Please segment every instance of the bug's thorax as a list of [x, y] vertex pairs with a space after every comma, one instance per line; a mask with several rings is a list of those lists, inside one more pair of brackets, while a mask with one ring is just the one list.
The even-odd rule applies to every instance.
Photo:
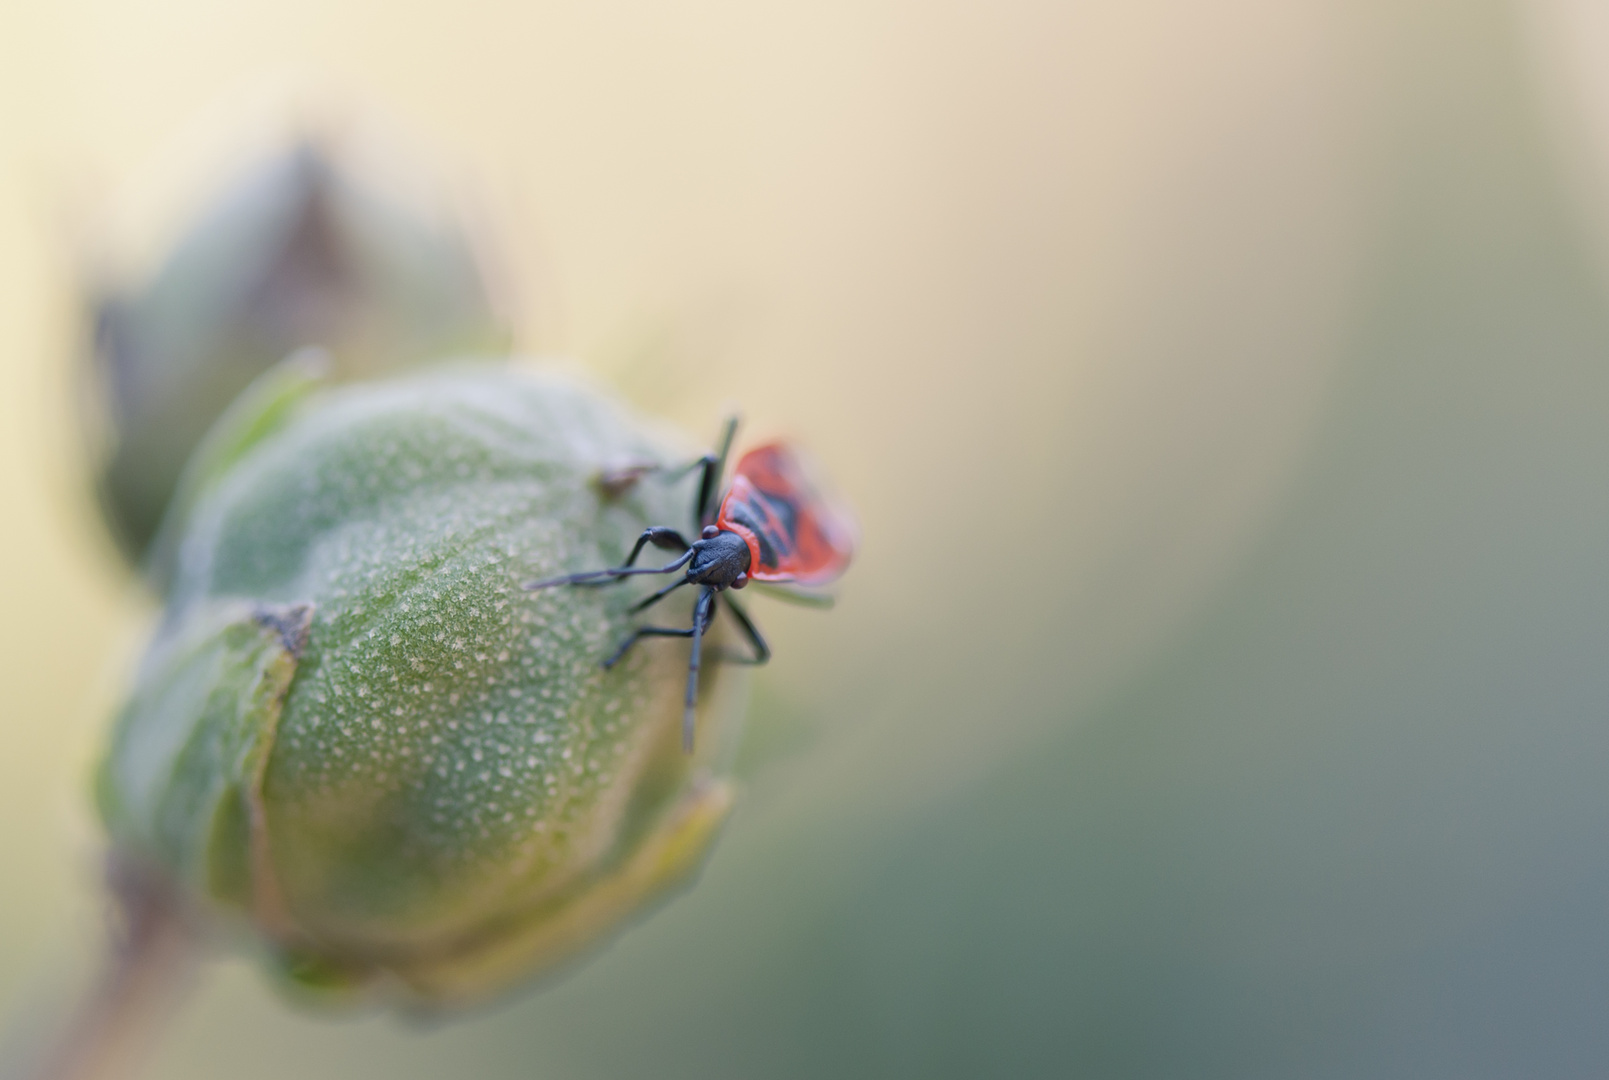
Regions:
[[736, 533], [712, 527], [706, 527], [703, 538], [691, 545], [693, 556], [686, 573], [687, 579], [695, 583], [712, 586], [719, 590], [727, 588], [743, 588], [748, 582], [751, 554], [748, 542]]

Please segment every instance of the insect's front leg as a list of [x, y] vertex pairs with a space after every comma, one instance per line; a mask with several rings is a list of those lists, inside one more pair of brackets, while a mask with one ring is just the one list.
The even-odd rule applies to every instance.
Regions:
[[635, 613], [640, 612], [657, 603], [674, 590], [684, 585], [691, 583], [691, 578], [684, 577], [661, 589], [633, 605], [629, 611]]
[[686, 751], [692, 751], [696, 710], [697, 687], [702, 657], [702, 638], [713, 618], [716, 589], [705, 586], [694, 608], [692, 626], [686, 629], [650, 626], [636, 628], [602, 665], [606, 670], [615, 666], [638, 641], [646, 637], [690, 637], [692, 641], [683, 720], [683, 744]]
[[693, 635], [694, 630], [651, 626], [636, 628], [601, 665], [606, 670], [610, 669], [621, 661], [629, 650], [643, 637], [689, 637]]
[[653, 526], [648, 528], [639, 536], [626, 560], [619, 569], [629, 568], [633, 566], [645, 546], [651, 543], [658, 549], [685, 552], [692, 546], [677, 530], [667, 527]]
[[692, 642], [683, 721], [683, 752], [691, 753], [694, 742], [697, 688], [701, 661], [701, 650], [702, 636], [713, 616], [716, 591], [712, 586], [705, 586], [694, 609], [692, 625]]

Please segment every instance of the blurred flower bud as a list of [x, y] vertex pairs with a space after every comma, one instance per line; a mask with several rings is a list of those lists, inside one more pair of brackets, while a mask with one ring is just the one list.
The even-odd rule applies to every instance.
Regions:
[[189, 228], [146, 283], [131, 290], [111, 290], [95, 299], [94, 365], [105, 429], [97, 438], [107, 447], [100, 483], [105, 516], [131, 558], [140, 559], [156, 531], [187, 457], [221, 412], [254, 378], [298, 348], [320, 345], [330, 351], [335, 378], [369, 377], [462, 351], [502, 351], [508, 347], [509, 331], [488, 294], [488, 282], [468, 238], [435, 207], [393, 198], [314, 144], [304, 144], [244, 173]]
[[[688, 520], [693, 482], [646, 475], [623, 491], [608, 492], [598, 477], [623, 466], [684, 460], [607, 400], [562, 380], [506, 369], [462, 368], [313, 393], [286, 404], [306, 383], [272, 372], [229, 413], [230, 432], [215, 433], [190, 476], [200, 477], [161, 628], [111, 737], [97, 785], [103, 816], [118, 851], [160, 868], [205, 909], [236, 914], [268, 941], [283, 970], [303, 986], [379, 986], [416, 1005], [476, 1000], [576, 954], [693, 872], [731, 804], [721, 776], [739, 706], [732, 670], [713, 665], [701, 684], [696, 754], [683, 754], [678, 733], [688, 651], [674, 642], [648, 642], [607, 673], [599, 662], [630, 629], [639, 586], [522, 590], [529, 579], [617, 562], [646, 525]], [[655, 617], [671, 624], [690, 617], [686, 599]]]

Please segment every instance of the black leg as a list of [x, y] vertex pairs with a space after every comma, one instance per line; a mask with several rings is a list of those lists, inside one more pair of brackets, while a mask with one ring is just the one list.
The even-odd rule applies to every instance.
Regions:
[[683, 465], [672, 467], [665, 467], [658, 470], [662, 475], [662, 479], [669, 483], [673, 483], [693, 472], [702, 469], [706, 471], [715, 465], [719, 459], [713, 454], [706, 454]]
[[679, 587], [691, 583], [689, 578], [683, 577], [634, 605], [629, 609], [633, 612], [639, 612], [653, 605]]
[[716, 590], [706, 585], [694, 609], [692, 628], [692, 642], [683, 721], [683, 752], [691, 753], [693, 749], [696, 713], [696, 699], [701, 657], [702, 635], [713, 615], [713, 608]]
[[754, 655], [750, 657], [736, 656], [724, 651], [720, 655], [722, 660], [733, 663], [752, 665], [764, 665], [771, 657], [771, 650], [756, 625], [750, 617], [728, 592], [721, 594], [728, 610], [739, 624], [754, 651]]
[[716, 590], [706, 586], [694, 608], [692, 626], [686, 629], [648, 626], [636, 628], [633, 632], [602, 665], [607, 670], [618, 663], [638, 640], [645, 637], [692, 637], [692, 642], [683, 723], [683, 749], [690, 753], [693, 745], [698, 680], [702, 655], [702, 637], [712, 617]]
[[639, 536], [622, 567], [632, 567], [646, 544], [652, 543], [658, 549], [686, 552], [692, 545], [675, 529], [655, 526], [647, 529]]
[[729, 453], [739, 421], [737, 416], [727, 418], [716, 452], [705, 455], [685, 465], [666, 469], [653, 466], [632, 466], [616, 472], [602, 474], [598, 482], [607, 496], [616, 497], [648, 473], [657, 473], [667, 482], [675, 482], [693, 471], [703, 470], [694, 504], [694, 526], [699, 529], [713, 522], [718, 508], [715, 504]]
[[735, 415], [727, 419], [716, 453], [703, 458], [704, 470], [695, 507], [695, 525], [699, 528], [713, 523], [718, 509], [714, 504], [724, 473], [727, 460], [739, 421]]
[[[633, 568], [630, 562], [621, 567], [579, 573], [525, 583], [522, 587], [527, 590], [533, 590], [560, 585], [597, 583], [608, 584], [628, 576], [669, 573], [679, 569], [692, 559], [692, 552], [689, 548], [683, 555], [671, 563], [658, 568]], [[640, 538], [631, 558], [635, 559], [646, 539]]]
[[639, 639], [646, 637], [689, 637], [693, 635], [692, 629], [681, 629], [649, 626], [636, 628], [631, 635], [626, 638], [610, 657], [600, 665], [607, 670], [616, 665]]

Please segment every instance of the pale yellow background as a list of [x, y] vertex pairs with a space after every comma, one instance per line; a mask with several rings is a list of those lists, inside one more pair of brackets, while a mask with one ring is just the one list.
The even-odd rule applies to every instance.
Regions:
[[[433, 170], [498, 254], [526, 353], [566, 357], [701, 438], [735, 402], [758, 433], [788, 432], [810, 447], [859, 511], [866, 543], [834, 613], [763, 610], [779, 656], [760, 681], [755, 727], [783, 731], [727, 841], [737, 853], [804, 836], [852, 848], [865, 821], [893, 830], [1090, 711], [1140, 673], [1238, 572], [1288, 498], [1359, 344], [1359, 313], [1392, 288], [1393, 185], [1413, 169], [1403, 115], [1500, 58], [1547, 138], [1537, 158], [1568, 172], [1582, 223], [1597, 189], [1589, 72], [1604, 30], [1557, 2], [1535, 23], [1498, 4], [1117, 0], [1082, 3], [308, 3], [0, 3], [0, 656], [0, 1002], [39, 1007], [36, 989], [70, 986], [93, 938], [95, 837], [84, 784], [95, 738], [136, 650], [150, 609], [97, 532], [75, 429], [78, 278], [84, 259], [108, 255], [138, 273], [234, 162], [299, 130], [378, 131]], [[402, 1037], [382, 1020], [329, 1027], [297, 1018], [249, 973], [230, 967], [210, 977], [161, 1059], [176, 1075], [354, 1075], [361, 1064], [424, 1076], [473, 1051], [488, 1075], [549, 1075], [524, 1056], [515, 1019]], [[551, 1075], [596, 1075], [578, 1042]], [[238, 1044], [256, 1055], [239, 1074], [222, 1063]], [[629, 936], [609, 962], [632, 964]]]

